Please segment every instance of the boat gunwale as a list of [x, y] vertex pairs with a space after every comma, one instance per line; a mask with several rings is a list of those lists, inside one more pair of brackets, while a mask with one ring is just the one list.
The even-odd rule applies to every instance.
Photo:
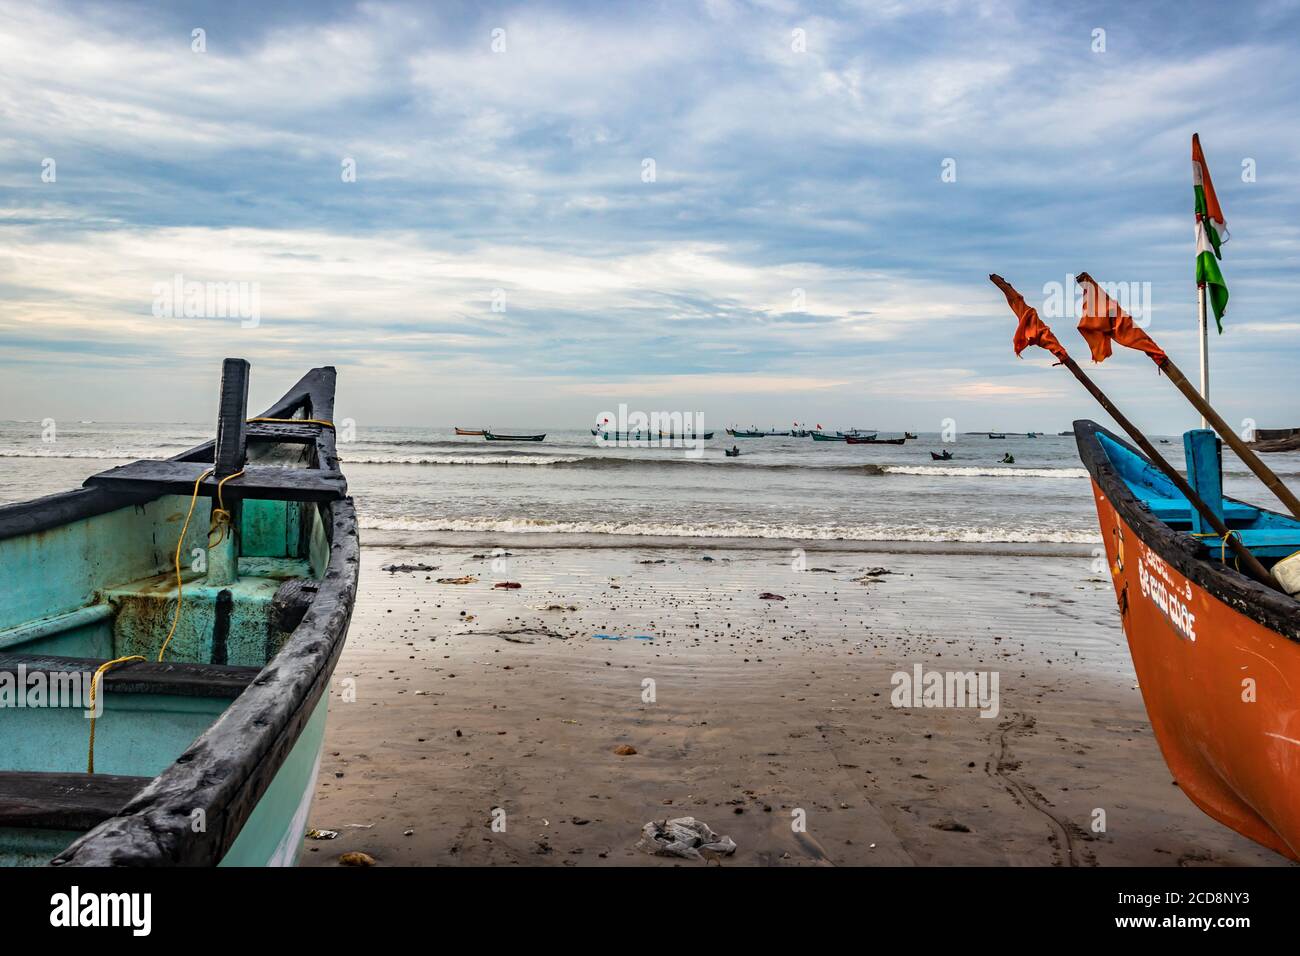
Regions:
[[[1203, 557], [1201, 544], [1186, 534], [1174, 529], [1153, 514], [1133, 491], [1113, 464], [1098, 438], [1100, 434], [1153, 467], [1148, 458], [1123, 439], [1092, 420], [1076, 420], [1074, 429], [1079, 455], [1085, 468], [1126, 524], [1163, 560], [1222, 603], [1283, 637], [1300, 644], [1300, 603], [1286, 595], [1263, 585], [1229, 566]], [[1261, 508], [1262, 512], [1292, 521], [1288, 516]], [[1225, 496], [1224, 501], [1248, 504]]]

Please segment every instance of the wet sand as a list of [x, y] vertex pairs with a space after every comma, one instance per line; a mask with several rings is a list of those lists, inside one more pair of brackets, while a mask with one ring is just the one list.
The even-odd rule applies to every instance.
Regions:
[[[335, 676], [312, 827], [340, 831], [335, 840], [307, 840], [302, 864], [336, 866], [341, 853], [362, 850], [383, 865], [707, 865], [635, 849], [646, 821], [692, 815], [738, 844], [721, 865], [1283, 865], [1287, 861], [1208, 819], [1181, 794], [1164, 765], [1146, 719], [1116, 614], [1112, 589], [1084, 556], [807, 551], [805, 572], [794, 571], [790, 551], [708, 547], [526, 548], [495, 560], [479, 541], [463, 546], [367, 547], [350, 639]], [[969, 707], [894, 707], [891, 677], [917, 665], [929, 670], [997, 672], [999, 711], [992, 719]], [[437, 570], [387, 572], [391, 564], [432, 565]], [[436, 583], [468, 574], [472, 584]]]

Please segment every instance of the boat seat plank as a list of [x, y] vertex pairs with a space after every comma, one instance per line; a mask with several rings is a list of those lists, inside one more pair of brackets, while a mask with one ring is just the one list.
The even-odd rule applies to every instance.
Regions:
[[115, 815], [151, 781], [150, 777], [103, 774], [5, 771], [0, 773], [0, 827], [10, 827], [67, 830], [89, 830]]
[[[175, 662], [136, 661], [118, 665], [105, 673], [101, 681], [105, 691], [117, 694], [158, 694], [162, 695], [235, 699], [250, 685], [260, 672], [259, 667]], [[40, 672], [65, 674], [71, 672], [92, 674], [106, 661], [93, 658], [78, 658], [49, 655], [9, 655], [0, 655], [0, 670], [15, 672], [20, 665], [28, 675]]]
[[321, 426], [309, 425], [296, 425], [277, 423], [254, 423], [247, 426], [246, 438], [248, 442], [269, 443], [314, 444], [319, 435]]
[[[1251, 552], [1260, 557], [1285, 557], [1300, 550], [1300, 528], [1281, 527], [1277, 528], [1243, 529], [1236, 530], [1234, 536], [1239, 535], [1242, 542]], [[1196, 538], [1217, 557], [1222, 549], [1221, 539], [1217, 536]], [[1233, 557], [1229, 551], [1229, 561]]]
[[[311, 469], [297, 469], [263, 465], [247, 465], [240, 477], [232, 479], [225, 485], [225, 494], [230, 497], [300, 501], [327, 501], [340, 499], [346, 495], [346, 481], [340, 472]], [[200, 474], [212, 466], [202, 462], [169, 460], [165, 461], [139, 461], [117, 467], [89, 477], [84, 484], [89, 487], [100, 486], [126, 491], [148, 490], [156, 494], [175, 494], [190, 495]], [[210, 476], [200, 484], [199, 494], [210, 497], [215, 496], [218, 482]]]
[[[1192, 520], [1193, 508], [1185, 498], [1148, 498], [1143, 500], [1155, 516], [1166, 522], [1175, 521], [1188, 522]], [[1256, 519], [1260, 510], [1250, 505], [1223, 499], [1223, 519], [1228, 522], [1237, 521], [1248, 521]]]

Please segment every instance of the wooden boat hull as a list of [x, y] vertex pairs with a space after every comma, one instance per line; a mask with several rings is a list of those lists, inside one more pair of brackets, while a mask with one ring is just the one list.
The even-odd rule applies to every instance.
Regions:
[[1205, 559], [1196, 540], [1159, 520], [1131, 491], [1096, 438], [1099, 432], [1118, 444], [1124, 444], [1091, 422], [1078, 422], [1075, 429], [1083, 462], [1090, 472], [1101, 531], [1123, 625], [1146, 709], [1162, 754], [1180, 789], [1205, 813], [1247, 837], [1291, 859], [1300, 860], [1300, 640], [1300, 604], [1249, 579], [1214, 559]]
[[882, 439], [871, 437], [846, 436], [845, 441], [849, 444], [876, 444], [899, 445], [905, 444], [906, 438]]
[[508, 435], [489, 433], [485, 433], [484, 438], [489, 441], [520, 442], [543, 442], [546, 436], [544, 433], [539, 435]]
[[[171, 558], [191, 494], [149, 491], [150, 483], [94, 475], [83, 489], [0, 508], [0, 580], [21, 585], [19, 597], [0, 600], [0, 673], [87, 674], [108, 659], [135, 654], [146, 658], [109, 669], [102, 681], [92, 774], [87, 772], [87, 721], [80, 705], [0, 709], [0, 865], [290, 865], [301, 849], [321, 754], [330, 681], [345, 640], [357, 589], [359, 550], [356, 515], [338, 467], [332, 430], [317, 426], [271, 424], [250, 428], [248, 478], [259, 469], [335, 476], [320, 500], [305, 500], [302, 481], [286, 483], [283, 501], [265, 484], [258, 498], [240, 498], [236, 579], [211, 582], [202, 570], [185, 571], [183, 611], [163, 663], [155, 662], [178, 599]], [[333, 417], [334, 370], [317, 368], [262, 417]], [[208, 537], [211, 499], [200, 494], [182, 554], [199, 553]], [[209, 441], [157, 467], [212, 463], [215, 445]], [[229, 504], [236, 488], [253, 489], [238, 477], [225, 486]]]
[[482, 429], [465, 429], [455, 426], [454, 431], [457, 436], [462, 436], [481, 437], [485, 435], [486, 431]]
[[846, 436], [838, 435], [834, 436], [815, 432], [811, 436], [814, 441], [823, 441], [842, 442], [846, 441]]
[[758, 432], [741, 431], [726, 429], [726, 435], [736, 438], [758, 438], [767, 437], [766, 433]]

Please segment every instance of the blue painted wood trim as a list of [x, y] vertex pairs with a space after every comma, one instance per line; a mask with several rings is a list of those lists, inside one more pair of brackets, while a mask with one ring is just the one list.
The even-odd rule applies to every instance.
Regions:
[[[1218, 519], [1222, 521], [1224, 517], [1221, 459], [1221, 447], [1216, 433], [1209, 429], [1194, 429], [1183, 433], [1188, 482]], [[1198, 511], [1193, 508], [1191, 516], [1193, 533], [1213, 533], [1214, 529], [1205, 522]]]
[[11, 628], [0, 630], [0, 649], [18, 646], [37, 639], [62, 633], [109, 619], [113, 616], [114, 610], [108, 603], [90, 605], [64, 614], [28, 622]]

